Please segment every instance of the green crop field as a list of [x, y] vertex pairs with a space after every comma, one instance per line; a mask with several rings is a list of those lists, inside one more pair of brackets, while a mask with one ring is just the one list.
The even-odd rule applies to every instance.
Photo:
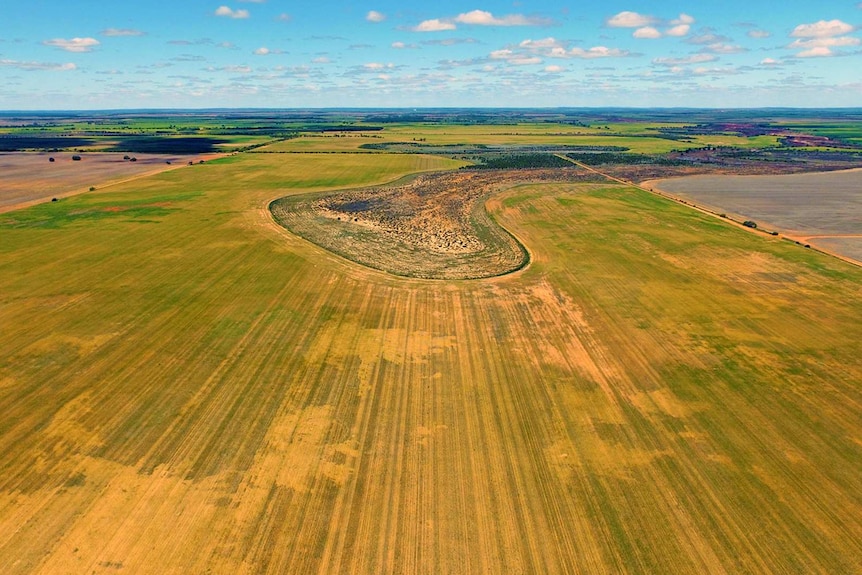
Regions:
[[[459, 168], [465, 162], [411, 154], [245, 153], [0, 215], [0, 547], [2, 573], [857, 573], [862, 571], [862, 290], [862, 268], [754, 233], [640, 190], [614, 183], [558, 182], [515, 186], [486, 198], [490, 215], [530, 250], [531, 264], [516, 274], [486, 280], [419, 280], [396, 277], [355, 264], [287, 232], [271, 219], [268, 202], [283, 196], [383, 184], [415, 172]], [[533, 142], [558, 137], [485, 135], [416, 129], [432, 142]], [[589, 136], [597, 141], [620, 140], [651, 149], [672, 140]]]

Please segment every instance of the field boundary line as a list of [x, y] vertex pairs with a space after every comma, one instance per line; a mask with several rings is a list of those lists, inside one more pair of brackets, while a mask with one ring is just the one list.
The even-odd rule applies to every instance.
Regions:
[[[570, 158], [563, 154], [555, 154], [556, 156], [566, 160], [586, 170], [621, 184], [629, 186], [683, 205], [704, 214], [711, 216], [750, 233], [756, 234], [760, 237], [767, 236], [773, 237], [771, 233], [765, 230], [756, 228], [750, 228], [735, 220], [720, 213], [693, 203], [681, 197], [672, 194], [655, 186], [647, 186], [646, 184], [658, 183], [660, 179], [646, 180], [643, 185], [607, 174], [580, 161]], [[800, 245], [804, 245], [809, 249], [862, 268], [862, 262], [821, 247], [808, 245], [806, 243], [809, 239], [820, 237], [862, 237], [862, 235], [848, 235], [798, 236], [781, 233], [778, 237], [787, 241], [793, 242]]]

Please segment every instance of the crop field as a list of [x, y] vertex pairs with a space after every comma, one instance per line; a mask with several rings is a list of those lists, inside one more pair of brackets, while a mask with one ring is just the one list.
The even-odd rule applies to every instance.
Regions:
[[530, 265], [514, 274], [483, 280], [428, 280], [399, 277], [346, 260], [276, 225], [267, 207], [277, 198], [379, 186], [419, 172], [460, 168], [465, 162], [413, 154], [242, 154], [177, 169], [0, 216], [0, 566], [3, 574], [114, 573], [854, 573], [862, 572], [862, 290], [862, 268], [770, 237], [756, 235], [630, 186], [574, 179], [497, 187], [484, 197], [489, 216], [530, 251]]
[[[388, 127], [378, 132], [349, 134], [307, 135], [262, 147], [259, 151], [282, 152], [340, 151], [362, 151], [361, 145], [408, 142], [420, 146], [480, 145], [492, 146], [614, 146], [628, 149], [637, 153], [661, 153], [698, 146], [709, 145], [708, 137], [698, 144], [649, 136], [645, 131], [634, 135], [568, 125], [520, 126], [435, 126], [418, 125]], [[742, 141], [746, 139], [730, 136], [715, 137], [716, 142]]]
[[[89, 153], [79, 154], [81, 161], [72, 161], [74, 154], [62, 152], [52, 153], [13, 153], [0, 153], [0, 213], [27, 205], [84, 191], [97, 184], [100, 186], [166, 170], [191, 161], [196, 162], [212, 156], [190, 156], [135, 154], [135, 162], [122, 159], [129, 154]], [[48, 158], [55, 158], [53, 163]]]
[[862, 244], [862, 169], [844, 171], [768, 176], [744, 176], [726, 175], [694, 176], [657, 181], [654, 185], [663, 190], [712, 208], [717, 211], [731, 213], [742, 219], [751, 219], [782, 231], [800, 240], [861, 262]]

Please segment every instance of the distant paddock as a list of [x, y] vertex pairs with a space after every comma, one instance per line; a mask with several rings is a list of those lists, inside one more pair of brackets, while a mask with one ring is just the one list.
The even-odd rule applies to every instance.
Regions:
[[[90, 187], [98, 187], [184, 165], [191, 161], [196, 163], [213, 155], [201, 156], [150, 154], [112, 153], [86, 153], [10, 152], [0, 154], [0, 213], [49, 200], [88, 191]], [[80, 161], [73, 161], [72, 155], [80, 156]], [[124, 156], [133, 157], [136, 161], [125, 160]]]
[[647, 187], [655, 188], [720, 213], [725, 213], [740, 220], [753, 220], [761, 227], [779, 231], [790, 237], [862, 263], [862, 169], [840, 171], [769, 176], [703, 175], [660, 180], [646, 183]]

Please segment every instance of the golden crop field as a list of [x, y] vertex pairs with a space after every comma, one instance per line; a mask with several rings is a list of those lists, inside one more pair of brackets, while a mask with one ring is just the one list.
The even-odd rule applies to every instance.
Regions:
[[637, 189], [616, 184], [558, 182], [514, 187], [489, 198], [488, 211], [530, 250], [532, 263], [525, 270], [493, 280], [408, 280], [372, 270], [332, 254], [276, 226], [266, 207], [282, 195], [382, 184], [413, 172], [459, 167], [453, 160], [402, 154], [296, 154], [242, 154], [0, 216], [0, 551], [0, 572], [11, 574], [100, 573], [855, 573], [862, 571], [862, 270], [833, 258], [751, 233]]

